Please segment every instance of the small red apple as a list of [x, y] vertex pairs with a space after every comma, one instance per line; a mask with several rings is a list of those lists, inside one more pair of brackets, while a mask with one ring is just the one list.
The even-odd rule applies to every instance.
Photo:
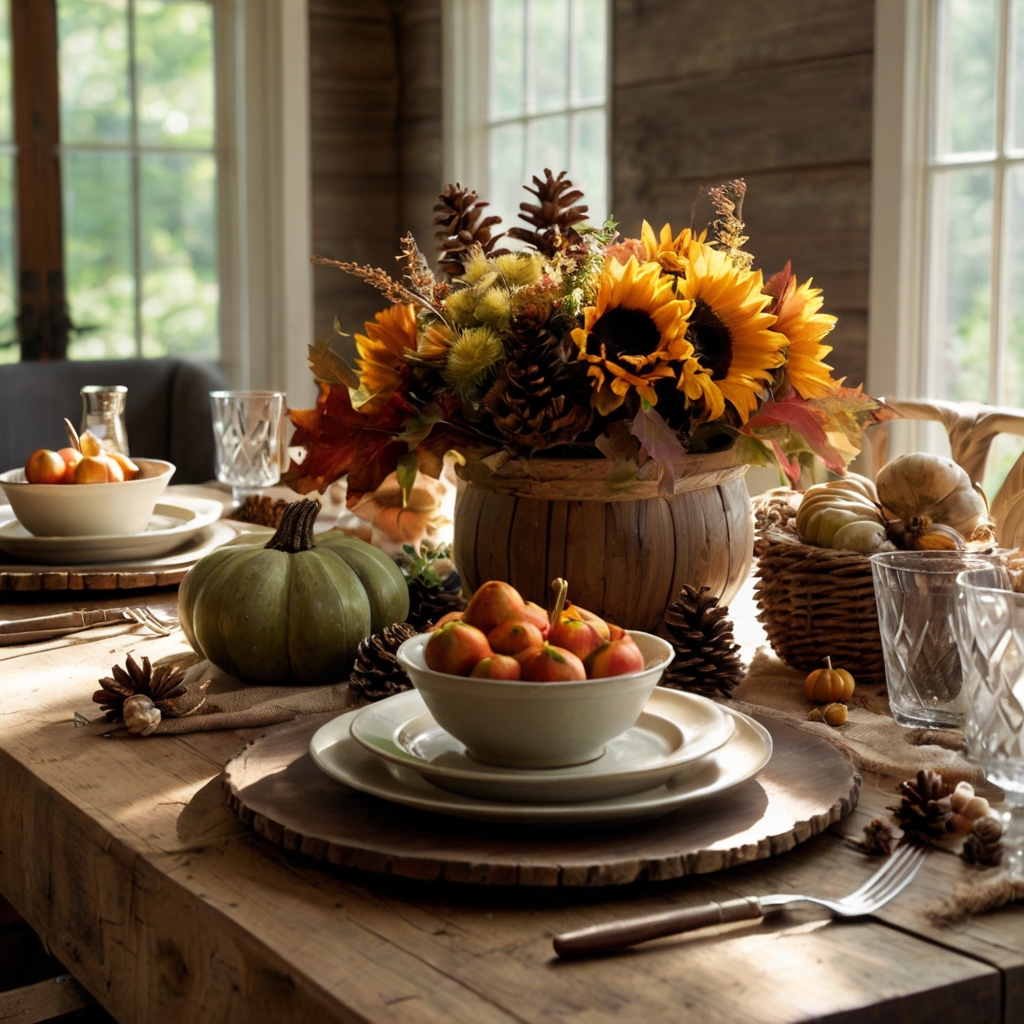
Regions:
[[603, 643], [606, 641], [590, 622], [568, 617], [563, 614], [558, 622], [550, 629], [547, 642], [568, 650], [582, 660]]
[[583, 664], [577, 656], [564, 649], [545, 643], [541, 647], [530, 651], [526, 656], [520, 659], [522, 667], [522, 679], [526, 681], [551, 682], [582, 680], [586, 678], [586, 671]]
[[446, 614], [439, 619], [430, 627], [429, 632], [433, 632], [452, 621], [462, 621], [465, 614], [461, 611], [453, 611]]
[[498, 654], [513, 656], [529, 648], [540, 646], [544, 639], [539, 629], [532, 623], [515, 619], [511, 619], [500, 623], [488, 633], [488, 639], [493, 650]]
[[510, 584], [499, 581], [487, 581], [475, 592], [469, 602], [464, 615], [464, 621], [487, 634], [501, 622], [517, 616], [524, 606], [523, 598]]
[[59, 450], [58, 452], [65, 464], [65, 471], [64, 476], [61, 482], [67, 484], [74, 483], [74, 470], [78, 463], [83, 457], [80, 451], [75, 448], [67, 447]]
[[467, 677], [478, 662], [493, 655], [486, 636], [478, 629], [461, 621], [452, 621], [432, 633], [424, 649], [424, 659], [428, 667], [435, 671]]
[[632, 639], [628, 637], [604, 643], [590, 654], [585, 662], [587, 677], [592, 679], [619, 676], [642, 671], [645, 666], [643, 655]]
[[472, 677], [509, 680], [519, 680], [521, 676], [521, 668], [515, 658], [505, 655], [497, 654], [480, 660], [470, 673]]
[[605, 640], [609, 639], [609, 628], [607, 622], [592, 612], [579, 606], [567, 603], [563, 611], [563, 615], [584, 621], [592, 625], [602, 638]]
[[31, 454], [25, 465], [25, 477], [28, 483], [37, 484], [56, 484], [62, 482], [66, 468], [65, 463], [58, 452], [45, 449], [35, 451]]

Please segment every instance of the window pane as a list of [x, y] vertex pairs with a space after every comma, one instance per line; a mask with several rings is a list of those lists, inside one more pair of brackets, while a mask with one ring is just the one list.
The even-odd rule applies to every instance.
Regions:
[[140, 143], [154, 145], [212, 146], [214, 126], [213, 41], [212, 7], [208, 3], [136, 0], [136, 50], [137, 102]]
[[1024, 438], [1016, 435], [1000, 434], [993, 440], [986, 464], [982, 487], [991, 504], [1010, 470], [1024, 450]]
[[990, 299], [990, 263], [992, 196], [992, 170], [985, 168], [938, 173], [933, 178], [932, 212], [931, 270], [929, 277], [931, 353], [929, 372], [936, 378], [931, 381], [930, 393], [958, 401], [988, 402]]
[[127, 142], [130, 137], [129, 64], [127, 5], [126, 0], [59, 0], [58, 15], [61, 110], [61, 138], [63, 143]]
[[937, 25], [938, 33], [937, 92], [935, 137], [938, 154], [993, 151], [995, 145], [995, 82], [997, 59], [998, 0], [939, 0]]
[[602, 224], [607, 217], [606, 174], [606, 142], [605, 138], [606, 118], [604, 108], [575, 114], [572, 121], [572, 154], [570, 162], [570, 175], [579, 188], [584, 191], [591, 224]]
[[528, 198], [522, 187], [527, 180], [524, 163], [524, 129], [522, 123], [514, 123], [491, 129], [489, 143], [489, 168], [492, 206], [495, 213], [502, 217], [505, 227], [518, 223], [519, 204]]
[[1010, 65], [1011, 83], [1009, 92], [1010, 106], [1008, 121], [1010, 132], [1010, 145], [1016, 149], [1024, 148], [1024, 0], [1013, 0], [1011, 10], [1011, 35], [1008, 53]]
[[569, 167], [568, 142], [568, 115], [561, 114], [532, 120], [527, 124], [526, 166], [527, 176], [537, 175], [543, 178], [543, 169], [549, 168], [557, 175], [560, 171]]
[[134, 302], [131, 207], [131, 178], [129, 157], [124, 154], [88, 153], [66, 153], [62, 165], [62, 182], [64, 198], [65, 258], [70, 314], [76, 328], [69, 346], [69, 359], [86, 359], [133, 356], [135, 352]]
[[491, 0], [489, 8], [490, 38], [489, 50], [490, 82], [490, 110], [492, 119], [523, 113], [524, 107], [525, 49], [525, 0]]
[[1024, 166], [1017, 165], [1009, 169], [1007, 176], [1006, 207], [1006, 220], [1004, 226], [1004, 257], [1005, 263], [1003, 278], [1004, 298], [1004, 358], [999, 403], [1024, 408]]
[[573, 0], [573, 40], [574, 48], [573, 99], [579, 102], [600, 102], [604, 100], [606, 87], [606, 0]]
[[216, 228], [216, 166], [212, 156], [149, 155], [141, 157], [142, 276], [142, 348], [144, 356], [183, 355], [218, 357], [219, 351]]
[[14, 215], [13, 204], [14, 190], [14, 158], [9, 155], [0, 155], [0, 363], [17, 361], [21, 356], [16, 333], [15, 319], [16, 311], [15, 278], [15, 261], [13, 231]]
[[0, 142], [11, 141], [13, 132], [12, 123], [12, 99], [11, 76], [9, 7], [7, 0], [1, 0], [0, 5]]
[[569, 0], [533, 0], [530, 30], [530, 55], [527, 81], [529, 110], [539, 112], [565, 109], [568, 103], [569, 53], [568, 37], [569, 27]]

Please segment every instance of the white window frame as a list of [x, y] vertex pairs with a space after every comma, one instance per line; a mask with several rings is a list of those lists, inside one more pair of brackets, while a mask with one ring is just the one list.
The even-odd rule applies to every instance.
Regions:
[[[442, 0], [443, 76], [443, 168], [446, 182], [457, 182], [477, 190], [483, 199], [489, 199], [489, 61], [488, 0]], [[612, 17], [611, 0], [606, 0], [606, 92], [603, 107], [605, 118], [605, 191], [609, 208], [604, 216], [612, 215], [611, 168], [612, 124], [611, 109], [612, 85]], [[542, 168], [528, 168], [528, 174], [542, 173]], [[515, 225], [518, 221], [514, 216], [503, 228]], [[532, 114], [508, 120], [530, 120]], [[565, 168], [550, 168], [556, 174]], [[601, 109], [588, 104], [589, 109]], [[578, 109], [570, 105], [568, 111]]]
[[[872, 195], [869, 302], [868, 391], [880, 397], [927, 397], [932, 380], [927, 363], [927, 336], [929, 317], [927, 286], [930, 260], [928, 199], [931, 125], [934, 81], [934, 4], [929, 0], [885, 0], [876, 4], [875, 24]], [[1006, 163], [999, 124], [995, 159], [985, 162], [997, 171], [993, 197], [991, 337], [998, 340], [1001, 327], [1001, 280], [1005, 274], [1000, 251], [1002, 239], [1002, 170]], [[920, 420], [892, 423], [891, 453], [925, 449], [935, 438], [934, 428]], [[1008, 46], [1006, 18], [1007, 4], [1003, 4], [996, 87], [1003, 88]], [[999, 374], [998, 344], [991, 343], [990, 391]]]
[[231, 385], [238, 388], [270, 388], [286, 391], [290, 407], [306, 407], [315, 401], [316, 389], [307, 364], [307, 347], [314, 339], [314, 301], [310, 167], [309, 38], [307, 0], [214, 0], [217, 77], [219, 266], [221, 286], [221, 360]]

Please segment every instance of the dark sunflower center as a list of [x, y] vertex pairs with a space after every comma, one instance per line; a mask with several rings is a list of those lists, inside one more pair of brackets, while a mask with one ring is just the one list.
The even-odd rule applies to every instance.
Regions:
[[648, 313], [641, 310], [617, 307], [605, 312], [594, 324], [591, 330], [591, 338], [594, 343], [593, 349], [587, 349], [596, 352], [604, 345], [610, 357], [625, 355], [648, 355], [657, 349], [661, 339], [660, 332]]
[[693, 345], [698, 359], [702, 366], [711, 371], [712, 379], [719, 380], [727, 376], [732, 358], [732, 339], [728, 328], [704, 299], [697, 298], [695, 302], [695, 308], [690, 318], [687, 337]]

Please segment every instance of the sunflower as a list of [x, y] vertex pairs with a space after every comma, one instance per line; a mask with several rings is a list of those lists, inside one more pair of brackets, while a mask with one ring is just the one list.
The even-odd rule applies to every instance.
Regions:
[[[671, 274], [681, 274], [684, 270], [684, 265], [681, 257], [685, 256], [692, 232], [687, 228], [677, 236], [673, 237], [671, 226], [667, 223], [662, 227], [660, 235], [656, 237], [650, 224], [645, 220], [642, 225], [640, 242], [644, 250], [647, 261], [658, 263], [664, 272]], [[700, 236], [700, 241], [704, 241], [705, 233]]]
[[356, 333], [354, 337], [358, 354], [359, 389], [363, 398], [357, 407], [368, 414], [384, 405], [402, 382], [408, 365], [405, 358], [406, 352], [417, 350], [417, 323], [414, 307], [410, 304], [400, 304], [375, 314], [374, 322], [365, 322], [366, 335]]
[[669, 364], [679, 362], [693, 354], [693, 347], [686, 341], [687, 320], [694, 307], [693, 302], [674, 297], [672, 278], [661, 278], [661, 268], [654, 263], [640, 265], [633, 256], [624, 265], [612, 257], [606, 260], [600, 277], [595, 305], [584, 309], [584, 327], [573, 330], [572, 336], [579, 349], [579, 358], [591, 363], [588, 373], [595, 381], [591, 402], [603, 416], [620, 407], [631, 388], [653, 406], [658, 401], [653, 384], [659, 379], [676, 376], [676, 370]]
[[795, 390], [805, 399], [822, 398], [834, 392], [837, 383], [830, 376], [831, 367], [822, 360], [833, 349], [821, 342], [836, 324], [836, 317], [819, 312], [823, 302], [821, 289], [811, 288], [812, 278], [798, 286], [796, 278], [790, 276], [774, 309], [777, 319], [774, 329], [788, 338], [789, 348], [786, 363], [786, 372]]
[[[693, 359], [684, 364], [678, 385], [692, 402], [703, 400], [704, 407], [697, 417], [704, 420], [716, 419], [723, 414], [726, 401], [735, 408], [744, 424], [757, 407], [757, 396], [772, 379], [772, 370], [783, 363], [787, 337], [771, 329], [776, 319], [764, 310], [772, 300], [762, 292], [762, 273], [736, 268], [727, 253], [712, 248], [687, 230], [671, 243], [682, 257], [683, 274], [678, 279], [677, 295], [693, 302], [694, 308], [689, 320], [687, 338], [693, 347]], [[661, 236], [672, 236], [666, 225]]]

